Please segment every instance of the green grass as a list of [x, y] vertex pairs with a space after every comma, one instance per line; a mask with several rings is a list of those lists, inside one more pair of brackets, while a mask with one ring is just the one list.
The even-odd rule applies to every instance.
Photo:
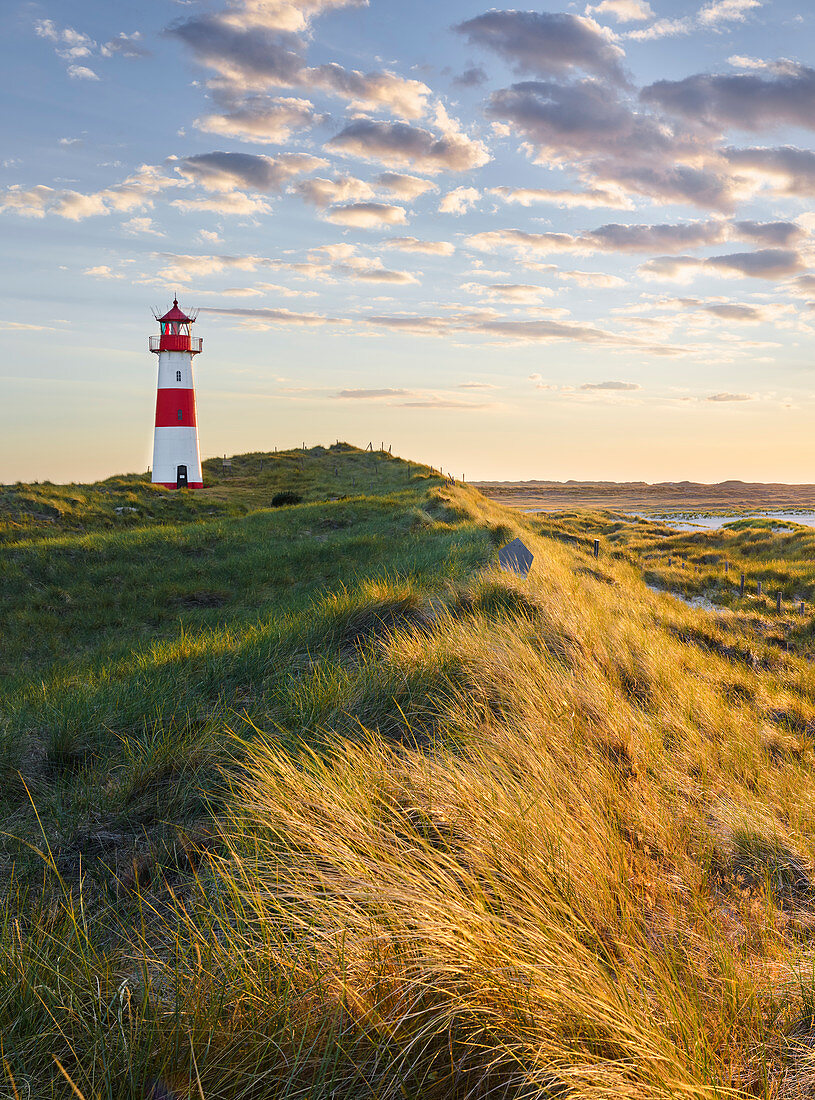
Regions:
[[[656, 524], [625, 525], [611, 514], [523, 517], [413, 464], [342, 446], [234, 459], [231, 479], [213, 469], [204, 493], [158, 493], [136, 478], [134, 513], [121, 525], [105, 487], [16, 487], [16, 500], [78, 501], [53, 521], [8, 519], [3, 559], [0, 869], [6, 879], [0, 916], [0, 1097], [232, 1098], [643, 1098], [807, 1095], [813, 1080], [815, 877], [815, 677], [810, 663], [761, 607], [713, 615], [654, 592], [668, 535]], [[527, 580], [495, 570], [497, 548], [519, 534], [537, 556]], [[777, 533], [751, 528], [720, 536], [747, 560], [753, 540], [775, 554]], [[807, 550], [792, 540], [787, 568], [805, 571]], [[272, 495], [297, 490], [304, 503], [272, 509]], [[702, 549], [692, 536], [673, 549], [688, 556]]]

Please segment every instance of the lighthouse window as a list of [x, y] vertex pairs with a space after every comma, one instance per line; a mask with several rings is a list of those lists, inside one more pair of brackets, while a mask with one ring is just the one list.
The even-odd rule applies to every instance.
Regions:
[[178, 421], [181, 422], [183, 418], [183, 413], [181, 409], [178, 409]]
[[176, 381], [181, 383], [182, 379], [182, 374], [180, 370], [176, 371]]

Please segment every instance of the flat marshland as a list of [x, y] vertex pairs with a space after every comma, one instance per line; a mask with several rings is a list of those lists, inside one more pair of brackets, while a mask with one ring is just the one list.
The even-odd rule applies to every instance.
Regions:
[[[714, 592], [723, 556], [789, 577], [790, 596], [808, 583], [809, 532], [751, 529], [689, 535], [603, 513], [529, 517], [412, 464], [339, 446], [235, 459], [230, 479], [211, 466], [203, 493], [166, 493], [133, 476], [89, 486], [16, 486], [0, 491], [2, 636], [0, 1004], [0, 1097], [223, 1098], [621, 1098], [806, 1097], [815, 1090], [815, 686], [808, 618]], [[497, 548], [520, 535], [536, 555], [528, 579], [496, 571]], [[654, 589], [698, 586], [720, 610], [699, 610]], [[271, 507], [281, 491], [297, 493], [301, 503]]]

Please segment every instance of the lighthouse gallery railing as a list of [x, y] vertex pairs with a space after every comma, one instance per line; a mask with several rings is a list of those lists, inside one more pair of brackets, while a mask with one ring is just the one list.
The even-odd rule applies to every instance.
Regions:
[[189, 337], [185, 335], [166, 335], [155, 335], [149, 337], [149, 351], [158, 353], [163, 350], [168, 351], [188, 351], [194, 354], [202, 352], [202, 337]]

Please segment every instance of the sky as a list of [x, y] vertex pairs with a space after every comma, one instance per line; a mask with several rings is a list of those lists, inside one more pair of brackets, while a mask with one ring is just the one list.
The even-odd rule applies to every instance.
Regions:
[[815, 10], [802, 0], [602, 0], [523, 10], [488, 8], [476, 0], [116, 0], [8, 1], [0, 12], [4, 112], [0, 150], [0, 480], [85, 480], [148, 468], [151, 455], [157, 360], [146, 347], [175, 292], [185, 310], [196, 309], [204, 350], [195, 362], [202, 456], [344, 441], [385, 446], [468, 479], [743, 480], [815, 482], [815, 326]]

